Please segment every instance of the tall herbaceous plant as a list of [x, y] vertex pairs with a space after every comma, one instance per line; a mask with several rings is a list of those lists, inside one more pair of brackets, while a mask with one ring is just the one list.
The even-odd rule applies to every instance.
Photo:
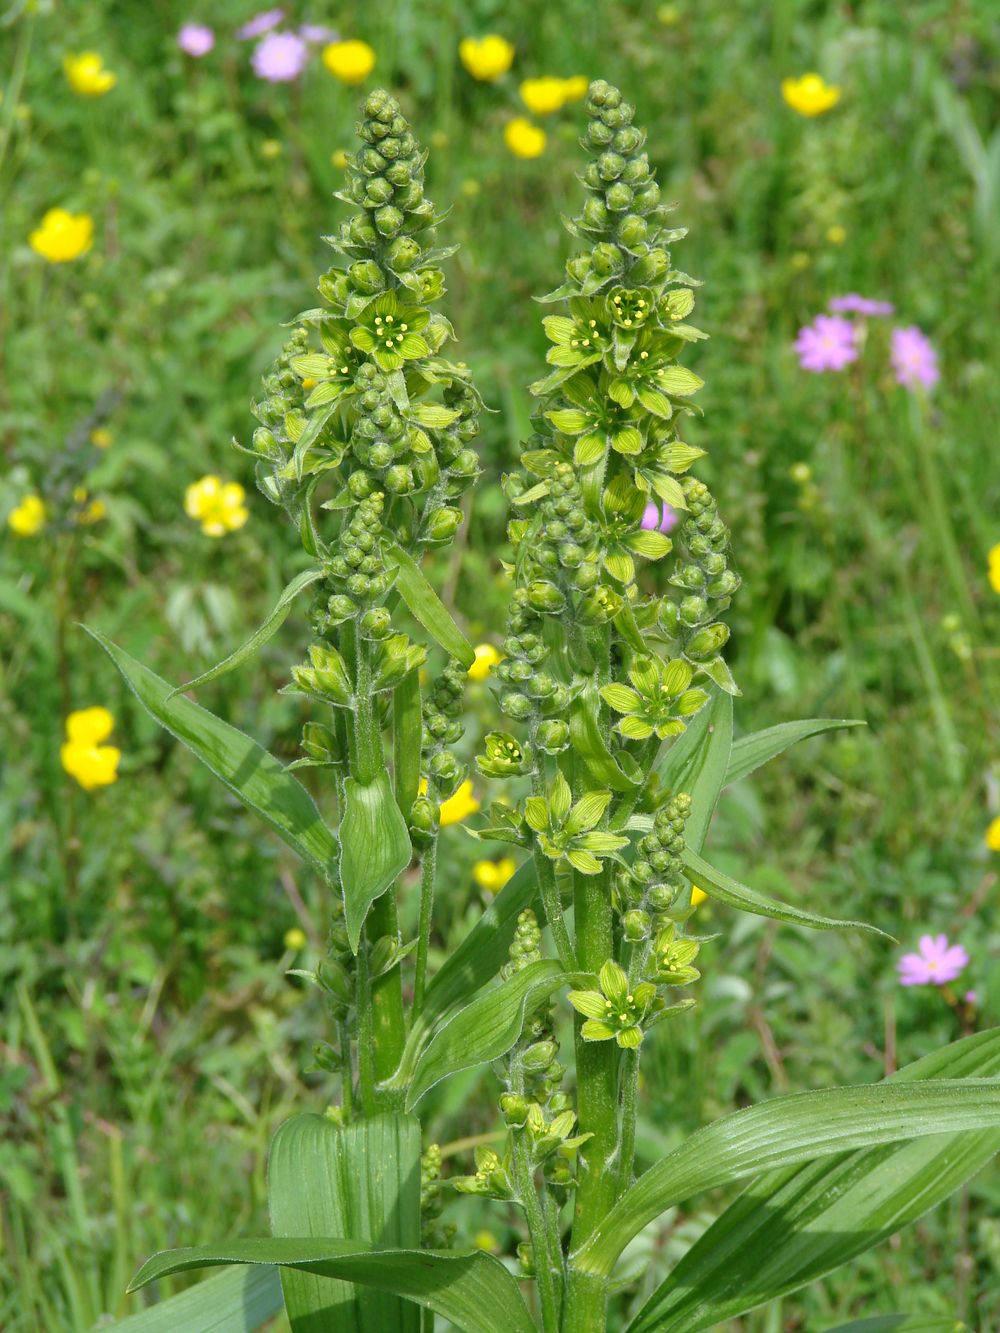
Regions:
[[[494, 690], [504, 722], [487, 736], [476, 766], [498, 795], [475, 833], [521, 857], [520, 867], [434, 976], [427, 975], [436, 883], [449, 869], [438, 857], [439, 809], [469, 778], [453, 749], [463, 733], [464, 681], [474, 653], [420, 568], [424, 552], [448, 546], [462, 521], [461, 498], [479, 473], [473, 443], [481, 404], [466, 367], [445, 354], [454, 332], [436, 306], [444, 291], [435, 209], [423, 192], [423, 156], [395, 100], [380, 91], [366, 99], [345, 202], [355, 209], [331, 242], [341, 262], [319, 280], [324, 306], [304, 312], [264, 384], [252, 446], [260, 489], [294, 522], [310, 560], [248, 643], [187, 690], [241, 663], [278, 628], [295, 597], [309, 589], [313, 644], [286, 687], [313, 701], [296, 767], [315, 766], [333, 828], [289, 768], [104, 640], [104, 645], [151, 714], [183, 741], [330, 886], [330, 944], [309, 980], [324, 991], [328, 1021], [316, 1051], [338, 1094], [323, 1114], [301, 1113], [278, 1130], [268, 1162], [271, 1236], [161, 1254], [144, 1265], [133, 1286], [187, 1269], [236, 1264], [144, 1317], [192, 1333], [212, 1319], [249, 1330], [284, 1305], [294, 1330], [430, 1331], [435, 1317], [470, 1333], [598, 1333], [606, 1328], [694, 1333], [795, 1289], [885, 1238], [961, 1185], [1000, 1147], [1000, 1032], [985, 1032], [934, 1053], [880, 1085], [783, 1096], [706, 1126], [635, 1178], [641, 1045], [660, 1022], [682, 1022], [697, 997], [699, 939], [691, 928], [693, 883], [724, 905], [816, 929], [867, 928], [772, 901], [713, 867], [701, 851], [719, 792], [805, 737], [849, 723], [814, 719], [734, 739], [725, 613], [738, 587], [726, 528], [708, 488], [689, 471], [703, 453], [683, 439], [702, 380], [681, 362], [689, 343], [705, 337], [691, 322], [697, 282], [672, 266], [675, 240], [630, 104], [603, 81], [589, 90], [583, 208], [567, 226], [580, 245], [544, 319], [549, 371], [530, 388], [539, 403], [518, 471], [504, 479], [511, 510], [510, 608]], [[465, 1168], [443, 1180], [441, 1150], [424, 1141], [417, 1113], [427, 1092], [452, 1075], [491, 1063], [502, 1083], [497, 1132], [484, 1135]], [[619, 1262], [628, 1243], [664, 1212], [705, 1191], [753, 1181], [643, 1302]], [[522, 1228], [516, 1254], [502, 1260], [475, 1248], [462, 1228], [462, 1194], [490, 1198]], [[416, 936], [404, 940], [396, 911], [403, 881], [420, 895]], [[666, 595], [649, 596], [643, 568], [659, 564]]]

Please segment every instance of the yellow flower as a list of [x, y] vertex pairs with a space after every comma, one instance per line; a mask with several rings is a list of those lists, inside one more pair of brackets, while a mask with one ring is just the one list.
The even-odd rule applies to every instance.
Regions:
[[482, 1230], [474, 1234], [473, 1240], [473, 1244], [476, 1249], [493, 1253], [499, 1253], [500, 1248], [496, 1237], [490, 1232], [486, 1230]]
[[278, 140], [273, 138], [269, 138], [262, 141], [260, 145], [260, 150], [261, 156], [267, 160], [273, 160], [280, 156], [283, 150], [282, 143]]
[[563, 95], [566, 102], [578, 101], [587, 95], [590, 81], [588, 77], [583, 75], [576, 75], [563, 80]]
[[294, 952], [298, 952], [305, 948], [307, 943], [307, 937], [305, 933], [301, 928], [293, 927], [286, 931], [283, 942], [286, 949]]
[[492, 644], [483, 643], [476, 646], [475, 650], [475, 661], [468, 671], [468, 678], [478, 682], [486, 680], [492, 668], [502, 660], [502, 656]]
[[504, 130], [504, 136], [507, 147], [515, 156], [526, 159], [536, 158], [543, 153], [546, 145], [546, 133], [526, 119], [518, 117], [509, 121]]
[[803, 116], [812, 117], [825, 113], [839, 102], [841, 94], [840, 87], [826, 84], [822, 76], [814, 72], [810, 72], [797, 79], [787, 78], [782, 81], [781, 88], [783, 99], [788, 106]]
[[34, 536], [45, 526], [47, 511], [44, 502], [39, 496], [33, 494], [27, 496], [8, 514], [8, 526], [18, 536]]
[[805, 462], [801, 461], [792, 465], [788, 472], [790, 476], [797, 484], [804, 485], [810, 481], [812, 477], [812, 471], [810, 465]]
[[841, 224], [833, 224], [827, 229], [826, 238], [830, 244], [839, 246], [845, 242], [847, 235], [846, 229]]
[[355, 39], [330, 43], [322, 51], [322, 60], [328, 71], [344, 84], [351, 86], [359, 84], [370, 74], [376, 63], [376, 56], [372, 47], [364, 41]]
[[988, 848], [993, 851], [1000, 852], [1000, 815], [992, 820], [986, 832], [985, 839]]
[[39, 227], [30, 233], [29, 242], [34, 251], [51, 263], [60, 263], [74, 260], [90, 249], [93, 241], [93, 219], [86, 213], [75, 215], [62, 208], [54, 208], [46, 212]]
[[79, 508], [74, 520], [79, 524], [92, 524], [98, 522], [106, 516], [106, 506], [102, 500], [98, 499], [88, 502], [88, 493], [85, 487], [76, 487], [73, 492], [73, 500]]
[[111, 432], [105, 428], [95, 428], [90, 435], [90, 442], [96, 447], [103, 449], [108, 448], [114, 439]]
[[66, 741], [61, 747], [61, 761], [64, 768], [86, 791], [116, 782], [121, 752], [115, 747], [100, 744], [110, 735], [114, 725], [113, 715], [105, 708], [96, 706], [87, 709], [74, 711], [66, 719]]
[[698, 886], [693, 884], [691, 895], [691, 906], [695, 908], [708, 899], [708, 895]]
[[343, 149], [337, 149], [331, 155], [331, 164], [338, 169], [345, 169], [348, 165], [349, 160], [347, 152]]
[[517, 864], [512, 857], [502, 857], [499, 861], [485, 860], [480, 860], [474, 863], [472, 871], [474, 882], [481, 888], [490, 893], [494, 894], [500, 891], [516, 871]]
[[1000, 593], [1000, 542], [991, 548], [988, 555], [988, 575], [990, 584], [994, 592]]
[[117, 81], [116, 75], [104, 68], [101, 56], [97, 52], [88, 51], [75, 55], [67, 55], [63, 62], [65, 74], [73, 90], [82, 96], [93, 97], [103, 96], [113, 88]]
[[473, 795], [471, 780], [467, 779], [459, 787], [452, 797], [440, 804], [439, 811], [439, 820], [442, 827], [457, 823], [480, 810], [480, 802]]
[[464, 38], [459, 45], [459, 53], [460, 59], [467, 72], [478, 81], [494, 82], [509, 70], [513, 62], [515, 54], [515, 47], [504, 38], [495, 34], [490, 34], [480, 38]]
[[566, 101], [566, 80], [554, 77], [543, 77], [524, 80], [520, 85], [519, 91], [522, 100], [529, 111], [536, 115], [545, 115], [553, 113], [561, 109]]
[[213, 537], [218, 537], [242, 527], [248, 519], [248, 511], [244, 505], [245, 489], [237, 483], [223, 483], [217, 476], [207, 475], [186, 488], [185, 495], [185, 511], [191, 517], [201, 522], [203, 533]]

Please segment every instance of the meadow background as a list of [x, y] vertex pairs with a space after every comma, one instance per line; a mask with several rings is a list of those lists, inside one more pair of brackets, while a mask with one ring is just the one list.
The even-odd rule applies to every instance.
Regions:
[[[354, 87], [329, 72], [316, 41], [299, 76], [284, 83], [257, 76], [240, 29], [254, 3], [37, 3], [0, 12], [0, 526], [0, 1328], [76, 1333], [141, 1307], [122, 1291], [137, 1262], [155, 1249], [262, 1230], [267, 1140], [290, 1109], [322, 1108], [328, 1076], [310, 1069], [321, 1001], [285, 972], [316, 960], [326, 927], [323, 889], [140, 710], [78, 622], [97, 627], [170, 681], [188, 680], [244, 640], [304, 559], [230, 440], [249, 441], [258, 380], [327, 264], [358, 98], [377, 83], [394, 90], [429, 150], [428, 193], [449, 209], [446, 310], [490, 408], [479, 447], [486, 471], [452, 560], [431, 573], [475, 643], [501, 641], [506, 506], [498, 482], [530, 431], [527, 384], [541, 373], [546, 345], [534, 297], [557, 285], [570, 244], [559, 217], [579, 208], [579, 104], [533, 116], [517, 91], [526, 77], [608, 77], [636, 103], [665, 192], [692, 233], [674, 249], [678, 266], [703, 279], [697, 323], [712, 335], [687, 358], [707, 382], [690, 442], [712, 447], [700, 471], [720, 499], [744, 585], [731, 614], [741, 731], [806, 716], [856, 717], [869, 725], [815, 740], [725, 795], [710, 836], [714, 860], [763, 892], [877, 924], [901, 942], [813, 934], [708, 907], [700, 1004], [691, 1022], [657, 1028], [645, 1066], [641, 1155], [647, 1162], [699, 1124], [751, 1099], [838, 1082], [868, 1082], [972, 1028], [1000, 1023], [998, 891], [1000, 732], [1000, 522], [1000, 20], [991, 0], [862, 0], [858, 2], [441, 0], [287, 4], [283, 33], [311, 23], [371, 44], [376, 69]], [[893, 1308], [953, 1314], [978, 1330], [1000, 1327], [1000, 1182], [994, 1169], [907, 1234], [801, 1294], [730, 1326], [748, 1333], [808, 1330]], [[200, 691], [210, 709], [291, 760], [303, 719], [302, 700], [276, 695], [306, 638], [296, 614], [254, 663]], [[854, 292], [894, 303], [896, 316], [868, 319], [861, 354], [841, 371], [804, 371], [793, 342], [833, 298]], [[60, 762], [66, 716], [96, 705], [113, 713], [118, 781], [86, 791]], [[429, 1102], [448, 1171], [466, 1169], [456, 1140], [493, 1127], [490, 1076], [478, 1071]], [[471, 871], [482, 850], [457, 827], [447, 832], [455, 880], [442, 891], [442, 953], [489, 900]], [[897, 962], [928, 931], [964, 945], [970, 962], [953, 988], [898, 985]], [[185, 489], [208, 474], [246, 487], [247, 522], [215, 538], [185, 512]], [[929, 389], [898, 384], [888, 357], [891, 328], [918, 326], [939, 357], [940, 379]], [[51, 263], [29, 240], [53, 207], [93, 219], [92, 243], [77, 259]], [[672, 1213], [632, 1254], [653, 1281], [706, 1224], [698, 1210]], [[494, 81], [473, 78], [458, 58], [460, 40], [492, 32], [514, 43], [513, 67]], [[841, 91], [824, 114], [803, 116], [782, 98], [782, 80], [811, 70]], [[462, 1201], [482, 1244], [508, 1255], [515, 1235], [501, 1207]], [[96, 51], [114, 86], [76, 91], [63, 60]], [[540, 156], [513, 153], [504, 127], [521, 116], [546, 132]], [[192, 20], [213, 27], [213, 50], [189, 56], [176, 36]], [[497, 715], [487, 686], [469, 689], [485, 730]]]

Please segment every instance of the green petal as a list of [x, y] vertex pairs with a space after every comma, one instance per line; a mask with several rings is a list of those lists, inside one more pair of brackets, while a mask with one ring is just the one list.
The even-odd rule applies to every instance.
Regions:
[[623, 684], [613, 683], [600, 689], [601, 696], [606, 703], [617, 712], [626, 714], [637, 712], [642, 706], [642, 700], [636, 692]]
[[605, 997], [597, 991], [570, 991], [567, 997], [569, 1001], [576, 1010], [588, 1018], [599, 1020], [603, 1020], [607, 1012], [607, 1002]]
[[615, 1030], [603, 1021], [589, 1020], [582, 1025], [581, 1034], [585, 1041], [600, 1041], [612, 1039], [616, 1036]]

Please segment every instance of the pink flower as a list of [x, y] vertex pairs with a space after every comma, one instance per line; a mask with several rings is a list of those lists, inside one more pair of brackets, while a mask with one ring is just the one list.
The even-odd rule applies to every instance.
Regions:
[[894, 307], [892, 303], [875, 299], [863, 297], [856, 293], [850, 293], [844, 296], [832, 298], [828, 304], [830, 310], [840, 314], [853, 313], [866, 317], [891, 316], [894, 312]]
[[188, 22], [183, 25], [177, 35], [177, 44], [182, 51], [194, 58], [201, 58], [207, 54], [213, 49], [215, 42], [215, 35], [211, 27], [195, 22]]
[[305, 41], [295, 33], [270, 33], [255, 47], [251, 61], [254, 71], [258, 77], [273, 82], [292, 82], [300, 75], [306, 63], [308, 51]]
[[850, 321], [834, 316], [818, 315], [812, 324], [801, 328], [794, 347], [799, 357], [800, 367], [810, 372], [839, 371], [858, 358], [855, 326]]
[[299, 32], [302, 38], [310, 43], [325, 44], [335, 41], [337, 37], [336, 31], [325, 25], [302, 23], [299, 28]]
[[240, 40], [250, 40], [268, 32], [279, 24], [284, 17], [284, 10], [279, 7], [259, 13], [236, 31], [236, 37]]
[[891, 362], [898, 383], [913, 390], [918, 385], [930, 389], [940, 378], [937, 353], [924, 333], [916, 326], [894, 329], [891, 336]]
[[676, 512], [668, 505], [663, 504], [661, 517], [661, 505], [651, 501], [646, 505], [641, 524], [642, 528], [648, 530], [658, 530], [665, 533], [669, 532], [676, 526], [678, 519]]
[[927, 935], [919, 937], [918, 952], [904, 955], [897, 964], [900, 984], [906, 986], [931, 984], [942, 985], [955, 980], [969, 963], [969, 957], [962, 945], [950, 945], [946, 936], [942, 934], [934, 937]]

